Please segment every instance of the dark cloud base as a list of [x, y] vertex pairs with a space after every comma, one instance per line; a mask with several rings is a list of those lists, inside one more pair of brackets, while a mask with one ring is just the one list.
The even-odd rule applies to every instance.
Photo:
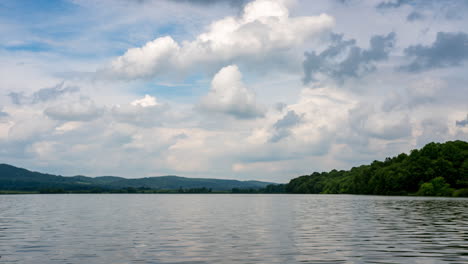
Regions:
[[64, 82], [62, 82], [53, 87], [43, 88], [38, 90], [31, 95], [27, 96], [22, 93], [14, 92], [10, 92], [8, 95], [13, 103], [17, 105], [28, 104], [34, 104], [48, 101], [56, 99], [61, 96], [66, 94], [79, 92], [80, 88], [73, 86], [66, 86]]
[[464, 120], [456, 121], [456, 126], [463, 127], [468, 126], [468, 114], [467, 116]]
[[404, 50], [405, 55], [412, 58], [412, 62], [407, 65], [399, 67], [400, 70], [410, 72], [419, 72], [436, 68], [441, 68], [453, 66], [458, 66], [468, 60], [468, 34], [461, 32], [456, 33], [448, 32], [438, 32], [436, 39], [433, 44], [429, 46], [419, 45], [410, 46]]
[[[386, 60], [394, 43], [396, 38], [396, 34], [392, 32], [386, 36], [376, 35], [370, 39], [370, 49], [363, 49], [357, 46], [356, 39], [344, 40], [342, 34], [332, 34], [331, 38], [332, 44], [325, 50], [318, 54], [314, 51], [305, 53], [306, 58], [303, 64], [304, 73], [305, 75], [303, 81], [305, 85], [315, 80], [315, 75], [319, 73], [324, 74], [337, 81], [342, 81], [348, 77], [358, 77], [363, 74], [375, 70], [374, 62]], [[337, 62], [337, 59], [344, 56], [343, 60]]]
[[298, 115], [295, 111], [291, 110], [281, 119], [276, 122], [273, 126], [274, 132], [272, 137], [269, 142], [277, 142], [284, 138], [288, 137], [291, 133], [290, 129], [302, 123], [303, 121], [303, 115]]

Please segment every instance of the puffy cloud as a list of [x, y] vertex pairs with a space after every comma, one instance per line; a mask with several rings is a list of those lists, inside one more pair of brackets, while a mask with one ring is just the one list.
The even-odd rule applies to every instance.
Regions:
[[246, 5], [240, 17], [227, 17], [211, 24], [208, 31], [197, 36], [195, 40], [178, 43], [169, 36], [159, 38], [147, 43], [143, 47], [129, 49], [124, 55], [117, 58], [111, 63], [110, 72], [116, 76], [127, 78], [136, 78], [160, 76], [169, 74], [175, 71], [181, 72], [191, 70], [199, 70], [201, 65], [208, 67], [212, 66], [217, 67], [238, 61], [263, 62], [272, 57], [280, 57], [287, 59], [289, 52], [317, 35], [330, 29], [334, 22], [333, 18], [324, 14], [318, 16], [290, 17], [289, 12], [283, 0], [256, 0]]
[[[299, 0], [296, 6], [290, 6], [281, 1], [256, 1], [247, 5], [234, 0], [174, 0], [194, 5], [155, 0], [132, 0], [143, 4], [128, 5], [130, 0], [100, 1], [77, 0], [78, 14], [65, 17], [66, 28], [80, 26], [79, 33], [71, 29], [65, 38], [50, 36], [47, 25], [34, 38], [49, 41], [57, 49], [33, 53], [3, 50], [0, 66], [1, 79], [0, 112], [0, 157], [3, 161], [33, 169], [71, 175], [76, 173], [136, 177], [171, 174], [186, 176], [276, 180], [281, 181], [316, 170], [345, 169], [406, 151], [428, 142], [467, 138], [466, 97], [466, 76], [463, 66], [444, 71], [415, 74], [393, 70], [400, 57], [393, 57], [395, 37], [387, 34], [394, 31], [400, 47], [422, 44], [422, 48], [432, 48], [437, 32], [465, 30], [466, 20], [444, 20], [447, 9], [437, 9], [459, 1], [429, 1], [434, 8], [419, 8], [425, 0], [417, 0], [398, 9], [375, 9], [376, 2], [362, 1], [317, 1]], [[88, 73], [116, 54], [122, 55], [109, 64], [108, 73], [125, 78], [162, 78], [156, 84], [149, 80], [128, 81], [95, 78]], [[318, 64], [310, 63], [310, 81], [316, 80], [329, 86], [311, 89], [301, 86], [305, 50], [315, 51]], [[25, 31], [38, 27], [26, 20], [16, 27], [12, 16], [11, 25], [4, 32], [9, 41], [24, 41]], [[345, 34], [334, 35], [330, 45], [326, 38], [333, 23], [332, 16], [340, 19], [333, 31]], [[174, 84], [164, 78], [188, 76], [183, 84]], [[406, 22], [418, 18], [418, 14], [424, 15], [424, 21]], [[414, 55], [403, 62], [408, 64], [418, 59]], [[239, 65], [229, 67], [213, 78], [220, 69], [228, 65]], [[51, 87], [64, 77], [67, 83]], [[214, 79], [206, 83], [205, 72]], [[323, 11], [331, 16], [314, 16]], [[171, 100], [170, 108], [161, 99]], [[149, 42], [152, 33], [159, 38]], [[466, 16], [465, 8], [457, 13]], [[123, 53], [131, 45], [136, 48]], [[2, 95], [12, 91], [10, 98]], [[79, 96], [89, 96], [89, 102]]]
[[357, 46], [355, 39], [343, 40], [343, 35], [333, 34], [331, 40], [332, 42], [330, 46], [319, 54], [314, 51], [305, 53], [306, 58], [303, 65], [305, 75], [303, 80], [305, 84], [315, 80], [316, 74], [323, 74], [341, 82], [345, 77], [358, 77], [363, 74], [375, 70], [374, 62], [382, 61], [387, 59], [391, 48], [393, 48], [395, 40], [395, 33], [391, 32], [387, 36], [375, 35], [370, 40], [370, 47], [367, 49], [363, 49]]
[[47, 116], [53, 119], [63, 121], [90, 121], [95, 119], [102, 115], [104, 111], [104, 109], [97, 106], [91, 99], [87, 98], [80, 98], [78, 101], [63, 103], [49, 107], [44, 110], [44, 112]]
[[268, 112], [266, 123], [263, 127], [254, 130], [251, 136], [248, 137], [247, 144], [243, 144], [244, 151], [239, 159], [244, 163], [253, 162], [266, 162], [292, 160], [298, 160], [308, 157], [315, 157], [327, 155], [335, 141], [339, 131], [343, 130], [343, 126], [348, 118], [348, 110], [354, 105], [354, 99], [347, 93], [335, 89], [319, 88], [313, 89], [305, 88], [302, 91], [298, 102], [286, 106], [283, 113]]
[[411, 46], [405, 49], [404, 54], [412, 58], [412, 62], [407, 65], [399, 67], [400, 70], [411, 72], [419, 72], [436, 68], [441, 68], [455, 66], [459, 66], [463, 63], [468, 60], [468, 34], [461, 32], [456, 33], [448, 32], [438, 32], [435, 40], [430, 46], [418, 45]]
[[220, 113], [233, 116], [239, 119], [248, 119], [263, 116], [263, 110], [257, 105], [254, 92], [248, 89], [244, 84], [242, 80], [242, 75], [237, 66], [236, 65], [232, 65], [223, 68], [215, 75], [212, 81], [210, 92], [201, 101], [199, 108], [204, 111], [211, 113]]
[[136, 106], [146, 107], [150, 107], [158, 105], [158, 104], [155, 97], [149, 95], [145, 95], [144, 98], [135, 100], [131, 103], [131, 105]]
[[287, 112], [287, 113], [284, 117], [277, 121], [273, 126], [273, 127], [275, 131], [271, 139], [269, 140], [272, 142], [277, 142], [286, 137], [290, 135], [291, 132], [290, 129], [295, 126], [301, 123], [302, 121], [302, 116], [298, 115], [294, 110], [291, 110]]
[[80, 90], [78, 87], [70, 86], [66, 86], [63, 81], [55, 86], [47, 88], [43, 88], [33, 93], [29, 96], [24, 95], [23, 93], [13, 92], [9, 93], [8, 95], [14, 104], [20, 105], [23, 104], [33, 104], [45, 102], [49, 101], [54, 100], [66, 94], [78, 92]]
[[166, 115], [166, 111], [168, 110], [168, 105], [164, 104], [160, 104], [155, 97], [146, 94], [143, 98], [132, 101], [130, 104], [122, 105], [117, 105], [111, 108], [111, 112], [112, 116], [116, 121], [142, 127], [152, 127], [158, 125], [160, 125]]
[[179, 53], [180, 47], [171, 37], [162, 37], [147, 43], [142, 47], [129, 49], [123, 56], [119, 57], [113, 61], [111, 67], [112, 71], [118, 74], [122, 74], [127, 77], [132, 78], [151, 76], [151, 75], [156, 74], [165, 73], [171, 70], [176, 59], [175, 55]]

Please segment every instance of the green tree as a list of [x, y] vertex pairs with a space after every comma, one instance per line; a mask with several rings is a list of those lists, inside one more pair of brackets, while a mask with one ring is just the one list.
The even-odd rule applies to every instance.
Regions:
[[429, 182], [425, 183], [423, 183], [420, 188], [418, 192], [418, 195], [425, 196], [435, 196], [435, 192], [433, 184]]
[[450, 185], [446, 183], [445, 179], [442, 177], [436, 177], [429, 182], [423, 183], [420, 188], [418, 192], [418, 195], [429, 196], [452, 196], [453, 190], [450, 186]]

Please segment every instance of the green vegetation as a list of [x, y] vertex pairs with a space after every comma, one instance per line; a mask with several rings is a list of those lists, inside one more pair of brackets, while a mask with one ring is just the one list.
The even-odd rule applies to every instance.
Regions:
[[35, 172], [5, 164], [0, 164], [0, 194], [27, 193], [195, 193], [230, 192], [233, 188], [244, 189], [251, 189], [259, 191], [272, 183], [256, 181], [245, 181], [197, 178], [187, 178], [175, 176], [148, 177], [146, 178], [132, 179], [110, 176], [96, 177], [96, 178], [81, 176], [66, 177]]
[[231, 193], [285, 193], [285, 186], [287, 185], [281, 184], [270, 184], [263, 188], [259, 189], [247, 188], [233, 188], [231, 191]]
[[40, 192], [34, 191], [6, 191], [0, 190], [0, 195], [11, 194], [37, 194]]
[[409, 155], [403, 153], [395, 157], [373, 162], [369, 165], [364, 165], [347, 170], [333, 170], [329, 172], [315, 172], [310, 175], [301, 176], [292, 180], [287, 184], [277, 184], [255, 181], [246, 181], [186, 178], [174, 176], [153, 177], [136, 179], [127, 179], [119, 177], [107, 176], [94, 178], [82, 176], [66, 177], [34, 172], [4, 164], [0, 164], [0, 194], [33, 193], [289, 193], [322, 194], [353, 194], [398, 195], [443, 196], [468, 197], [468, 143], [463, 141], [453, 141], [444, 143], [431, 143], [418, 150], [412, 150]]
[[290, 181], [285, 187], [286, 192], [291, 193], [360, 194], [389, 195], [408, 195], [468, 197], [468, 143], [463, 141], [453, 141], [444, 143], [429, 143], [420, 150], [412, 150], [409, 155], [404, 153], [392, 158], [388, 158], [384, 161], [375, 161], [371, 164], [355, 167], [348, 171], [340, 170], [335, 170], [298, 177]]
[[211, 188], [207, 188], [203, 187], [201, 188], [191, 188], [187, 189], [179, 188], [178, 193], [212, 193], [212, 189]]

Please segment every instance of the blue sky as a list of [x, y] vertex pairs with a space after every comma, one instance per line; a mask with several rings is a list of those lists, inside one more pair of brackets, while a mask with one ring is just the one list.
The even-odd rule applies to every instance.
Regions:
[[118, 175], [130, 178], [173, 174], [182, 176], [251, 179], [284, 182], [299, 175], [336, 168], [345, 169], [420, 147], [431, 141], [468, 140], [468, 65], [468, 1], [349, 0], [345, 1], [269, 0], [242, 1], [176, 0], [102, 0], [20, 1], [0, 0], [0, 161], [36, 170], [65, 175]]

